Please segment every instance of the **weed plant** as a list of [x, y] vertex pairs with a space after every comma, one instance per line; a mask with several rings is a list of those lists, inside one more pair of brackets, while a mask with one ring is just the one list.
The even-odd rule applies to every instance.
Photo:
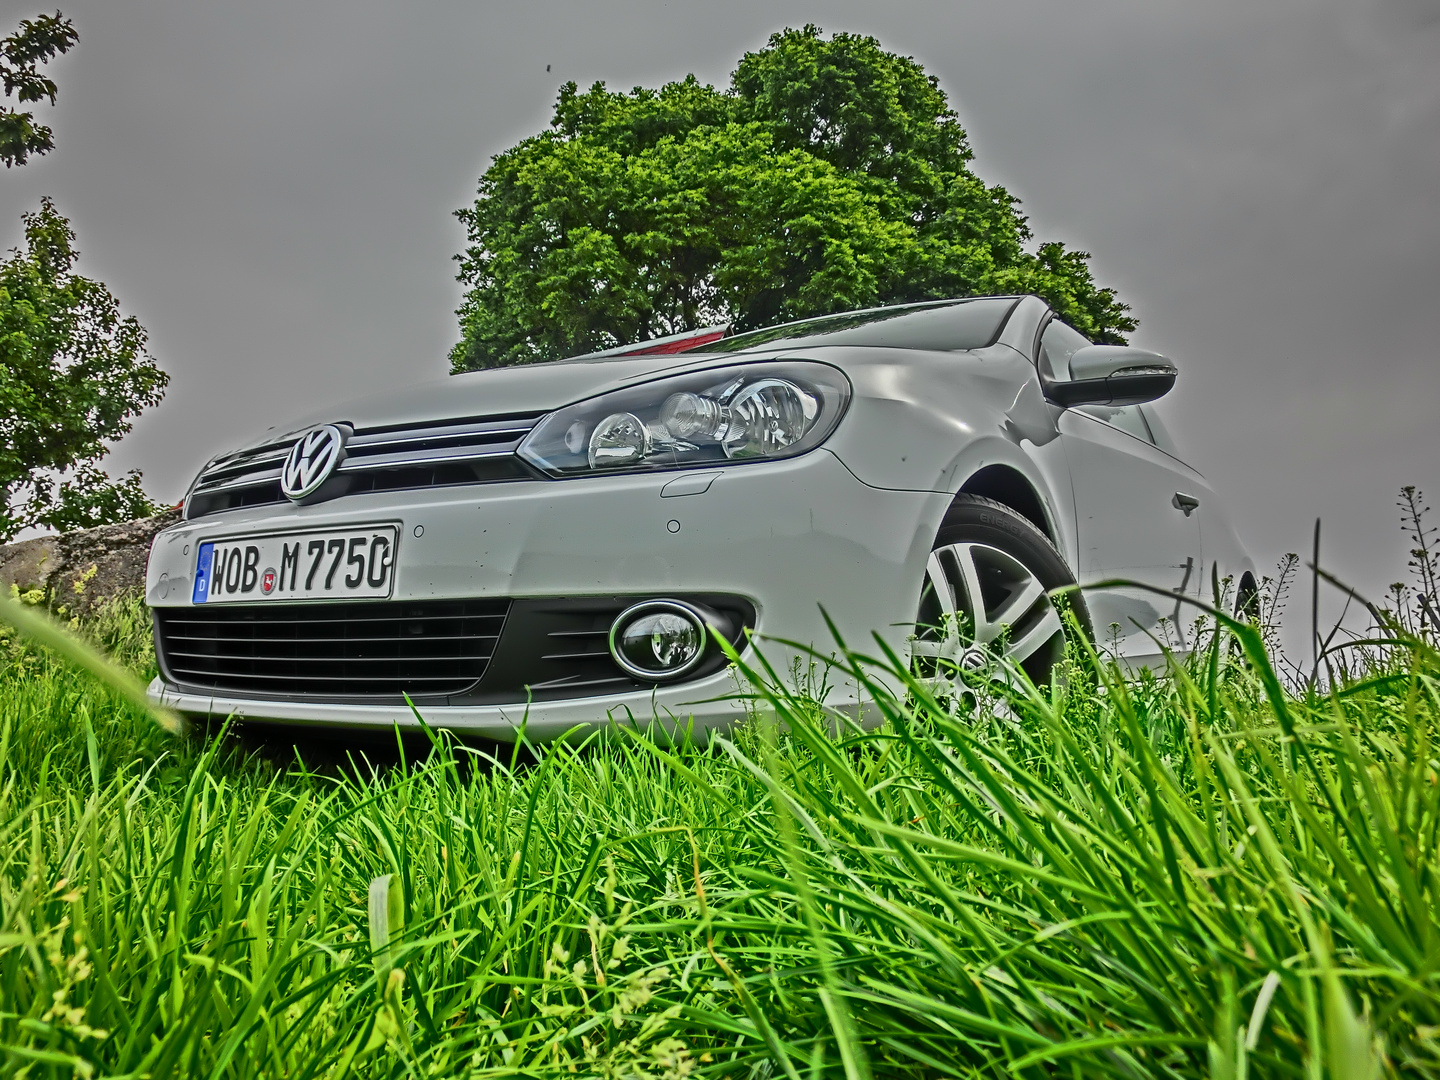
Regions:
[[[869, 686], [883, 722], [863, 731], [752, 661], [753, 721], [700, 746], [620, 725], [578, 741], [493, 757], [436, 733], [428, 755], [323, 772], [244, 755], [228, 737], [174, 739], [141, 712], [47, 655], [13, 644], [0, 683], [0, 1074], [40, 1077], [721, 1076], [1313, 1077], [1440, 1076], [1440, 908], [1437, 904], [1437, 656], [1426, 625], [1395, 621], [1327, 684], [1282, 684], [1254, 627], [1212, 626], [1204, 647], [1162, 676], [1129, 681], [1093, 655], [1075, 655], [1069, 677], [1043, 693], [1021, 682], [938, 699], [892, 656], [842, 652], [840, 676]], [[141, 672], [151, 661], [141, 607], [107, 611], [90, 631]]]

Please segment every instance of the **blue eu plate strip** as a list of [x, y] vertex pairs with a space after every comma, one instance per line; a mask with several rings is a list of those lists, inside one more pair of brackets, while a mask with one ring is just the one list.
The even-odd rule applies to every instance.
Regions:
[[197, 604], [206, 602], [210, 589], [211, 572], [213, 557], [213, 542], [206, 542], [199, 545], [192, 598], [192, 602]]

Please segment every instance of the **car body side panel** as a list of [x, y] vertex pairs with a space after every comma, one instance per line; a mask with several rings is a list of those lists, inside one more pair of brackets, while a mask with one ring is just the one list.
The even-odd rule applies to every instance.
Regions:
[[[1240, 540], [1218, 496], [1201, 474], [1192, 470], [1193, 494], [1201, 499], [1201, 504], [1196, 514], [1200, 522], [1203, 569], [1202, 597], [1208, 602], [1220, 601], [1233, 611], [1241, 579], [1248, 573], [1258, 581], [1255, 565]], [[1180, 461], [1180, 452], [1158, 412], [1151, 405], [1143, 405], [1141, 409], [1160, 449]], [[1229, 580], [1228, 595], [1224, 583]], [[1216, 596], [1216, 586], [1221, 596]]]
[[1186, 514], [1172, 503], [1177, 491], [1194, 491], [1199, 477], [1190, 469], [1146, 441], [1079, 410], [1067, 410], [1059, 423], [1079, 506], [1079, 557], [1073, 565], [1081, 585], [1119, 577], [1177, 594], [1173, 603], [1147, 590], [1120, 586], [1085, 593], [1097, 639], [1131, 662], [1141, 664], [1163, 663], [1163, 649], [1189, 650], [1187, 630], [1196, 612], [1183, 606], [1179, 596], [1199, 597], [1203, 578], [1200, 522], [1193, 512]]
[[1203, 575], [1201, 598], [1208, 603], [1217, 603], [1230, 612], [1235, 612], [1241, 580], [1247, 573], [1258, 582], [1255, 566], [1241, 542], [1218, 496], [1202, 479], [1194, 493], [1201, 501], [1201, 507], [1195, 512], [1200, 522]]
[[827, 445], [865, 484], [886, 489], [957, 493], [980, 469], [1001, 464], [1019, 474], [1036, 493], [1045, 511], [1050, 532], [1062, 554], [1072, 561], [1076, 551], [1075, 512], [1068, 470], [1054, 421], [1059, 411], [1044, 401], [1033, 366], [1012, 349], [1003, 346], [977, 353], [907, 353], [896, 350], [869, 350], [870, 357], [840, 359], [855, 389], [849, 413]]
[[1218, 578], [1222, 580], [1228, 578], [1237, 585], [1241, 577], [1246, 573], [1258, 577], [1254, 562], [1249, 556], [1220, 500], [1212, 492], [1210, 509], [1202, 515], [1202, 548], [1208, 563], [1216, 565]]

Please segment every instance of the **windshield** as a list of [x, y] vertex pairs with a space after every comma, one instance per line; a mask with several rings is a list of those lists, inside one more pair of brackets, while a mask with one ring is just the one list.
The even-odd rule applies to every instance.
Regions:
[[939, 351], [980, 349], [994, 344], [1010, 312], [1018, 302], [1018, 297], [985, 297], [915, 305], [905, 305], [823, 317], [761, 329], [723, 339], [686, 351], [692, 354], [738, 352], [755, 347], [796, 342], [809, 346], [830, 345], [888, 347]]

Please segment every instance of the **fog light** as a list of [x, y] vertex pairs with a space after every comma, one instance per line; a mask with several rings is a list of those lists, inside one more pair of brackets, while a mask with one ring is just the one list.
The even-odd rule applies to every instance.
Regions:
[[680, 677], [697, 666], [705, 655], [709, 621], [702, 612], [688, 604], [671, 600], [654, 600], [636, 604], [622, 612], [613, 623], [609, 638], [610, 651], [616, 663], [629, 674], [647, 680], [668, 680]]

